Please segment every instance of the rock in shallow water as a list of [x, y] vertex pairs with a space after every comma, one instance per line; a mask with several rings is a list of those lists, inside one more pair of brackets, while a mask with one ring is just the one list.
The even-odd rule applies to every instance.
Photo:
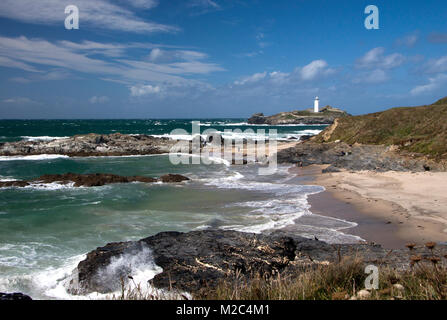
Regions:
[[5, 301], [22, 300], [32, 300], [32, 298], [22, 293], [0, 293], [0, 301]]
[[166, 183], [176, 183], [189, 180], [187, 177], [176, 174], [170, 174], [162, 176], [158, 179], [150, 177], [140, 176], [122, 176], [111, 174], [96, 173], [94, 174], [83, 174], [68, 173], [64, 174], [44, 175], [35, 179], [23, 181], [8, 181], [0, 182], [0, 187], [24, 187], [33, 184], [43, 184], [54, 183], [65, 184], [74, 183], [74, 187], [85, 187], [102, 186], [107, 184], [139, 182], [148, 183], [152, 183], [160, 181]]

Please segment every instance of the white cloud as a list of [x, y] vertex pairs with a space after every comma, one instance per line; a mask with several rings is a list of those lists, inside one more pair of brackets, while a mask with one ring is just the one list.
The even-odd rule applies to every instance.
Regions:
[[[39, 68], [46, 68], [68, 71], [94, 74], [100, 78], [115, 79], [128, 82], [132, 85], [136, 83], [159, 82], [165, 84], [175, 84], [197, 82], [197, 80], [184, 78], [186, 75], [203, 74], [225, 70], [216, 64], [199, 61], [208, 55], [196, 51], [178, 50], [175, 56], [180, 60], [169, 63], [153, 63], [145, 61], [124, 59], [126, 49], [142, 46], [142, 44], [118, 44], [90, 42], [83, 42], [77, 43], [66, 41], [51, 42], [40, 39], [29, 39], [25, 37], [11, 38], [0, 36], [0, 65], [35, 72], [43, 73]], [[96, 56], [101, 53], [106, 59]]]
[[159, 48], [153, 48], [150, 53], [148, 59], [153, 62], [171, 62], [177, 60], [184, 60], [189, 61], [202, 60], [208, 57], [207, 55], [201, 52], [194, 51], [190, 50], [163, 50]]
[[161, 92], [161, 88], [159, 86], [145, 85], [140, 85], [138, 86], [134, 86], [130, 87], [131, 95], [132, 96], [136, 97], [143, 96], [151, 94], [158, 94]]
[[89, 101], [92, 104], [101, 104], [105, 103], [109, 101], [109, 98], [106, 96], [94, 96], [90, 98]]
[[235, 81], [234, 84], [239, 85], [244, 85], [248, 83], [254, 83], [259, 81], [265, 78], [267, 74], [267, 72], [263, 72], [261, 73], [256, 73], [250, 76], [244, 78], [238, 81]]
[[133, 6], [137, 8], [146, 9], [150, 9], [155, 7], [159, 4], [157, 0], [121, 0], [121, 2], [126, 3], [128, 3]]
[[434, 77], [430, 78], [429, 77], [429, 82], [427, 84], [418, 86], [412, 89], [410, 92], [413, 95], [419, 95], [431, 92], [440, 88], [446, 83], [447, 83], [447, 74], [439, 74]]
[[429, 61], [428, 62], [425, 66], [425, 70], [424, 71], [428, 73], [436, 73], [447, 72], [447, 56], [444, 56], [437, 59], [433, 59]]
[[274, 71], [270, 73], [269, 72], [269, 76], [272, 81], [276, 83], [282, 83], [286, 81], [290, 75], [289, 73], [285, 73], [278, 71]]
[[222, 10], [222, 8], [216, 1], [210, 0], [189, 0], [191, 1], [187, 2], [187, 7], [190, 7], [194, 11], [190, 14], [194, 16], [205, 14], [211, 12]]
[[327, 75], [333, 73], [335, 70], [328, 68], [328, 65], [326, 61], [322, 60], [316, 60], [303, 67], [298, 71], [303, 81], [304, 80], [312, 80], [318, 77], [318, 76]]
[[418, 42], [419, 38], [419, 34], [416, 32], [405, 36], [402, 38], [396, 40], [396, 44], [400, 46], [403, 46], [412, 47]]
[[11, 98], [3, 100], [2, 102], [8, 104], [15, 104], [19, 105], [30, 104], [39, 104], [39, 103], [33, 100], [26, 97], [14, 97], [16, 98]]
[[[2, 0], [0, 3], [0, 17], [17, 20], [26, 23], [55, 25], [59, 24], [63, 27], [66, 16], [64, 12], [66, 5], [76, 5], [80, 11], [80, 27], [89, 26], [105, 29], [141, 33], [164, 32], [176, 32], [179, 30], [177, 27], [145, 21], [137, 16], [132, 11], [117, 5], [113, 1], [101, 0]], [[132, 0], [131, 4], [147, 9], [154, 6], [157, 2], [146, 0]]]
[[362, 57], [356, 61], [356, 67], [361, 68], [373, 68], [390, 69], [395, 68], [403, 64], [405, 58], [402, 54], [396, 53], [388, 55], [385, 55], [385, 49], [382, 47], [378, 47], [373, 49], [368, 52]]
[[194, 7], [202, 7], [209, 8], [220, 9], [220, 5], [218, 4], [214, 1], [210, 0], [192, 0], [191, 2], [190, 0], [189, 6]]
[[11, 68], [15, 68], [30, 72], [40, 72], [39, 70], [34, 67], [29, 65], [29, 64], [19, 61], [14, 60], [13, 58], [9, 58], [5, 56], [0, 56], [0, 66]]

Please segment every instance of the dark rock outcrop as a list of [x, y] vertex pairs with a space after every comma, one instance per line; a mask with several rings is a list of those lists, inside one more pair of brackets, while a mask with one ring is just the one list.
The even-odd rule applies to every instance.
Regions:
[[[337, 261], [342, 255], [363, 258], [365, 264], [385, 265], [399, 269], [409, 268], [409, 253], [404, 250], [396, 250], [392, 252], [374, 244], [353, 244], [333, 245], [320, 241], [303, 238], [281, 231], [277, 231], [269, 235], [244, 233], [235, 231], [209, 230], [184, 233], [176, 232], [165, 232], [137, 241], [110, 243], [89, 253], [84, 261], [80, 262], [75, 272], [75, 276], [68, 289], [72, 293], [111, 292], [120, 288], [120, 279], [127, 280], [133, 273], [132, 265], [138, 264], [136, 257], [145, 264], [154, 263], [163, 269], [149, 282], [157, 288], [172, 288], [193, 293], [197, 292], [204, 288], [213, 288], [223, 279], [234, 279], [236, 275], [247, 279], [254, 275], [270, 276], [280, 274], [296, 274], [314, 266]], [[117, 264], [116, 261], [130, 261], [126, 264]], [[443, 245], [443, 255], [447, 252]], [[418, 248], [413, 253], [419, 254]]]
[[32, 300], [32, 298], [22, 293], [0, 293], [0, 301], [8, 301], [25, 300]]
[[176, 183], [186, 181], [190, 179], [186, 177], [178, 174], [166, 174], [168, 175], [164, 175], [159, 178], [159, 181], [161, 181], [164, 183]]
[[268, 117], [265, 117], [263, 113], [255, 113], [257, 114], [253, 114], [248, 120], [248, 123], [253, 124], [266, 124], [267, 118]]
[[56, 182], [56, 183], [63, 184], [74, 183], [74, 187], [87, 187], [102, 186], [107, 184], [136, 182], [151, 183], [162, 181], [160, 182], [173, 183], [190, 180], [187, 177], [176, 174], [170, 174], [162, 176], [158, 179], [150, 177], [140, 176], [122, 176], [111, 174], [104, 174], [100, 173], [90, 174], [83, 174], [67, 173], [65, 174], [56, 174], [52, 175], [48, 174], [35, 179], [23, 181], [8, 181], [0, 182], [0, 187], [25, 187], [34, 184], [44, 184]]
[[118, 133], [106, 135], [93, 134], [78, 135], [68, 138], [49, 141], [29, 141], [7, 142], [0, 145], [0, 156], [38, 155], [43, 154], [56, 154], [81, 157], [94, 156], [111, 156], [134, 155], [143, 155], [167, 153], [177, 141], [166, 138], [161, 138], [145, 135], [126, 135]]
[[306, 141], [287, 149], [280, 150], [277, 155], [279, 163], [301, 163], [305, 166], [315, 164], [325, 164], [330, 165], [324, 172], [339, 171], [340, 169], [355, 170], [393, 171], [415, 171], [420, 172], [425, 171], [429, 168], [434, 171], [443, 171], [444, 169], [437, 163], [431, 160], [421, 157], [408, 154], [396, 153], [393, 148], [380, 145], [363, 145], [359, 144], [349, 145], [342, 142], [320, 143], [316, 143], [312, 141]]

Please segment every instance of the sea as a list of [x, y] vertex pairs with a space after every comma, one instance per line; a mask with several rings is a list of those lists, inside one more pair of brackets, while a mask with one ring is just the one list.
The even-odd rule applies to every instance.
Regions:
[[[232, 165], [226, 161], [217, 159], [211, 164], [171, 164], [168, 155], [71, 158], [63, 155], [40, 155], [24, 157], [0, 157], [0, 181], [31, 179], [44, 174], [81, 173], [111, 173], [121, 175], [139, 175], [156, 177], [169, 173], [179, 173], [192, 179], [181, 184], [146, 183], [115, 184], [89, 188], [55, 184], [36, 184], [21, 188], [13, 187], [0, 189], [0, 292], [23, 292], [36, 299], [103, 299], [111, 296], [97, 293], [82, 296], [68, 294], [67, 286], [78, 263], [84, 259], [87, 253], [110, 242], [137, 240], [165, 231], [177, 231], [184, 232], [214, 228], [256, 233], [269, 232], [295, 224], [298, 235], [334, 243], [355, 243], [362, 239], [343, 232], [356, 224], [351, 222], [313, 214], [307, 197], [324, 191], [323, 186], [304, 184], [304, 178], [289, 173], [290, 165], [279, 165], [275, 173], [267, 176], [258, 174], [259, 164]], [[51, 140], [80, 134], [97, 133], [104, 134], [117, 133], [138, 135], [143, 134], [187, 140], [189, 135], [172, 134], [173, 129], [182, 129], [187, 133], [191, 133], [193, 121], [199, 121], [201, 132], [211, 128], [222, 133], [224, 138], [256, 138], [273, 129], [277, 132], [276, 139], [283, 141], [295, 141], [304, 135], [314, 135], [324, 129], [325, 125], [288, 125], [276, 126], [247, 124], [246, 119], [178, 119], [124, 120], [0, 120], [0, 142]], [[153, 263], [132, 259], [135, 282], [145, 283], [162, 269]]]

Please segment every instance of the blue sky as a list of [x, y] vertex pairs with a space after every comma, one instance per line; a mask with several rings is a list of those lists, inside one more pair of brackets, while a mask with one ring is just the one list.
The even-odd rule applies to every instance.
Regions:
[[[0, 118], [178, 118], [247, 117], [256, 112], [268, 114], [311, 107], [314, 96], [318, 95], [322, 103], [342, 108], [353, 114], [369, 113], [396, 106], [407, 106], [427, 104], [447, 95], [447, 2], [439, 0], [418, 1], [346, 0], [245, 1], [234, 0], [1, 0], [0, 8]], [[65, 30], [65, 6], [75, 4], [80, 10], [79, 30]], [[379, 30], [368, 30], [364, 27], [365, 7], [372, 4], [379, 8]]]

